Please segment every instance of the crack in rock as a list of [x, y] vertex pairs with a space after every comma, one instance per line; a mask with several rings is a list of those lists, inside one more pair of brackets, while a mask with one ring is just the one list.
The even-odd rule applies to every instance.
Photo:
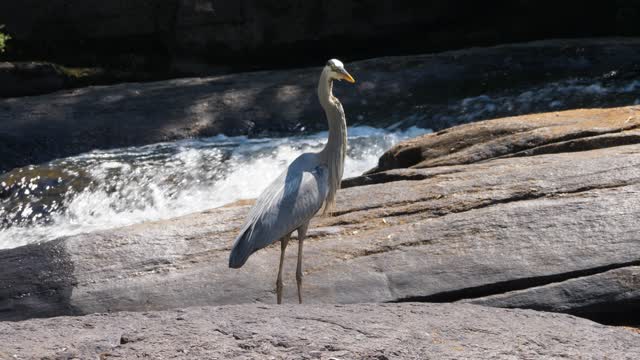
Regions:
[[390, 303], [413, 302], [432, 302], [436, 303], [453, 302], [464, 300], [468, 300], [520, 290], [552, 284], [583, 277], [590, 276], [621, 268], [640, 265], [640, 260], [598, 267], [550, 275], [516, 279], [450, 291], [437, 293], [423, 296], [414, 296], [388, 301]]

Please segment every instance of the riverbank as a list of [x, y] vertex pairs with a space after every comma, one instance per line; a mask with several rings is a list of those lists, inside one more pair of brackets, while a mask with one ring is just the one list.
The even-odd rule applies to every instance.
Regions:
[[[448, 302], [463, 301], [506, 307], [525, 307], [566, 312], [613, 324], [640, 325], [638, 316], [640, 263], [638, 233], [640, 178], [640, 110], [634, 106], [610, 109], [575, 110], [500, 119], [459, 126], [402, 143], [384, 154], [377, 170], [343, 182], [345, 188], [338, 193], [337, 215], [315, 218], [305, 248], [305, 295], [310, 303], [400, 302], [405, 301]], [[279, 250], [276, 245], [256, 253], [242, 270], [227, 269], [227, 253], [249, 207], [243, 202], [177, 218], [86, 234], [0, 251], [0, 319], [12, 320], [63, 315], [81, 315], [97, 312], [158, 310], [189, 306], [273, 302], [273, 278]], [[295, 252], [288, 252], [285, 278], [291, 284]], [[288, 285], [284, 297], [292, 300], [295, 289]]]
[[[362, 176], [345, 180], [338, 194], [336, 216], [314, 218], [305, 243], [303, 291], [307, 306], [291, 305], [296, 302], [294, 274], [295, 251], [288, 252], [285, 261], [285, 306], [274, 306], [274, 282], [279, 250], [277, 243], [256, 253], [241, 270], [227, 268], [228, 252], [251, 202], [244, 201], [178, 218], [86, 234], [0, 251], [0, 330], [4, 335], [0, 356], [23, 358], [50, 356], [91, 357], [172, 356], [186, 358], [209, 356], [225, 358], [267, 356], [322, 358], [384, 358], [421, 356], [490, 358], [540, 356], [635, 358], [640, 354], [640, 317], [640, 244], [636, 235], [640, 230], [640, 106], [575, 110], [497, 119], [458, 126], [403, 142], [383, 155], [377, 167]], [[575, 316], [598, 321], [605, 326]]]
[[577, 37], [639, 36], [637, 23], [640, 18], [640, 6], [632, 1], [589, 3], [576, 1], [526, 0], [496, 4], [487, 4], [471, 0], [418, 2], [390, 4], [373, 0], [345, 1], [322, 3], [302, 3], [288, 0], [244, 1], [229, 3], [206, 0], [132, 0], [125, 2], [102, 2], [87, 6], [83, 1], [24, 2], [0, 2], [3, 30], [12, 37], [2, 57], [12, 61], [49, 61], [70, 67], [91, 68], [100, 67], [135, 74], [156, 73], [158, 77], [211, 75], [210, 72], [261, 70], [299, 66], [321, 65], [329, 55], [349, 61], [377, 56], [404, 55], [535, 40]]
[[[584, 109], [505, 118], [457, 126], [400, 143], [382, 156], [378, 166], [362, 176], [344, 180], [334, 217], [314, 217], [305, 243], [303, 292], [307, 305], [297, 306], [295, 292], [295, 250], [286, 253], [284, 306], [274, 306], [274, 282], [279, 254], [277, 243], [254, 254], [240, 271], [227, 268], [228, 252], [251, 202], [244, 201], [178, 218], [86, 234], [0, 251], [0, 319], [5, 341], [0, 347], [0, 356], [24, 358], [49, 356], [86, 357], [172, 356], [190, 358], [196, 356], [245, 357], [260, 356], [385, 358], [423, 356], [490, 358], [540, 356], [635, 358], [640, 351], [640, 317], [640, 244], [636, 235], [640, 230], [640, 106], [605, 109]], [[605, 326], [575, 316], [598, 321]]]
[[[583, 39], [579, 40], [557, 40], [454, 51], [437, 54], [379, 58], [349, 63], [348, 67], [357, 79], [356, 85], [338, 84], [334, 90], [346, 108], [349, 125], [396, 126], [417, 126], [439, 130], [453, 125], [497, 117], [584, 107], [619, 106], [638, 102], [640, 50], [640, 39]], [[45, 95], [0, 100], [0, 172], [30, 164], [35, 164], [96, 149], [105, 149], [216, 135], [280, 136], [326, 129], [326, 125], [315, 96], [319, 67], [140, 83], [126, 83], [108, 86], [92, 86]]]

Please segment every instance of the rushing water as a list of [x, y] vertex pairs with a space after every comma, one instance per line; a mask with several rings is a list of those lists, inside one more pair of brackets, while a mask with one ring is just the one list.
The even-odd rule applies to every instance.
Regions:
[[[326, 132], [310, 135], [279, 138], [248, 139], [244, 137], [216, 137], [102, 151], [95, 151], [41, 165], [25, 167], [0, 175], [0, 248], [9, 248], [29, 243], [50, 240], [58, 237], [182, 215], [222, 205], [240, 199], [253, 198], [297, 156], [303, 152], [320, 150], [326, 140]], [[640, 81], [637, 74], [612, 72], [597, 78], [568, 79], [517, 89], [509, 89], [462, 99], [451, 99], [445, 103], [417, 105], [412, 115], [401, 122], [383, 129], [358, 126], [349, 128], [349, 147], [345, 169], [345, 177], [355, 176], [374, 166], [382, 153], [397, 142], [428, 132], [422, 128], [447, 126], [503, 116], [576, 108], [640, 104]], [[357, 121], [366, 123], [366, 119], [356, 117]], [[400, 128], [416, 124], [422, 127]]]
[[449, 102], [444, 104], [426, 104], [417, 108], [415, 112], [415, 119], [410, 119], [404, 124], [426, 127], [434, 127], [451, 126], [480, 120], [525, 114], [545, 112], [579, 108], [592, 108], [640, 104], [640, 81], [637, 74], [619, 74], [613, 71], [598, 78], [575, 78], [556, 81], [523, 88], [502, 90], [497, 92], [459, 99], [453, 99]]
[[[188, 140], [104, 151], [94, 151], [73, 157], [55, 160], [47, 164], [22, 168], [0, 176], [0, 248], [9, 248], [29, 243], [50, 240], [58, 237], [177, 216], [218, 206], [240, 199], [255, 198], [295, 157], [304, 152], [319, 151], [326, 141], [327, 132], [307, 136], [254, 139], [218, 136], [199, 140]], [[415, 127], [403, 130], [388, 130], [362, 126], [349, 128], [349, 145], [345, 168], [345, 177], [355, 176], [376, 165], [379, 157], [384, 151], [401, 140], [417, 136], [429, 131]]]

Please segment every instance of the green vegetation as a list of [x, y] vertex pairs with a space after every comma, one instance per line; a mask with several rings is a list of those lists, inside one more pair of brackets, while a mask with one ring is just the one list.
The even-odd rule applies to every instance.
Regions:
[[[3, 53], [5, 50], [6, 42], [12, 38], [8, 35], [0, 31], [0, 49], [0, 53]], [[0, 25], [0, 30], [4, 27], [4, 25]]]
[[63, 76], [66, 86], [73, 87], [80, 87], [92, 85], [108, 83], [110, 75], [100, 68], [96, 67], [72, 67], [51, 63], [46, 64], [53, 66], [58, 74]]
[[90, 68], [70, 67], [59, 65], [54, 64], [55, 68], [68, 77], [78, 80], [79, 79], [83, 79], [88, 77], [92, 77], [97, 75], [100, 73], [100, 69], [96, 68]]

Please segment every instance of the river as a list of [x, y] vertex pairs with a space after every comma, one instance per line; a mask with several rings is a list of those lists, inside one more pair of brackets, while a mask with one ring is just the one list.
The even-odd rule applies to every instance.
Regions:
[[[326, 140], [327, 132], [288, 134], [273, 138], [214, 137], [108, 150], [98, 150], [41, 164], [16, 169], [0, 175], [0, 248], [10, 248], [26, 244], [51, 240], [60, 237], [178, 216], [219, 206], [242, 199], [254, 198], [296, 157], [304, 152], [320, 150]], [[384, 151], [400, 141], [430, 132], [430, 124], [447, 126], [503, 116], [585, 107], [601, 107], [640, 104], [640, 82], [635, 73], [628, 75], [611, 72], [596, 78], [576, 78], [533, 85], [525, 88], [513, 89], [416, 107], [415, 114], [393, 125], [380, 119], [365, 119], [355, 115], [349, 131], [349, 145], [344, 177], [356, 176], [374, 166]], [[366, 125], [375, 123], [378, 129]]]
[[[0, 248], [10, 248], [30, 243], [46, 241], [65, 236], [178, 216], [219, 206], [239, 200], [254, 198], [302, 152], [319, 151], [326, 141], [327, 132], [313, 134], [275, 138], [249, 139], [245, 137], [230, 137], [222, 136], [92, 152], [13, 170], [0, 176]], [[381, 129], [364, 126], [349, 127], [349, 144], [345, 167], [345, 177], [356, 176], [376, 165], [379, 157], [384, 151], [400, 141], [430, 132], [416, 127], [404, 129]]]

